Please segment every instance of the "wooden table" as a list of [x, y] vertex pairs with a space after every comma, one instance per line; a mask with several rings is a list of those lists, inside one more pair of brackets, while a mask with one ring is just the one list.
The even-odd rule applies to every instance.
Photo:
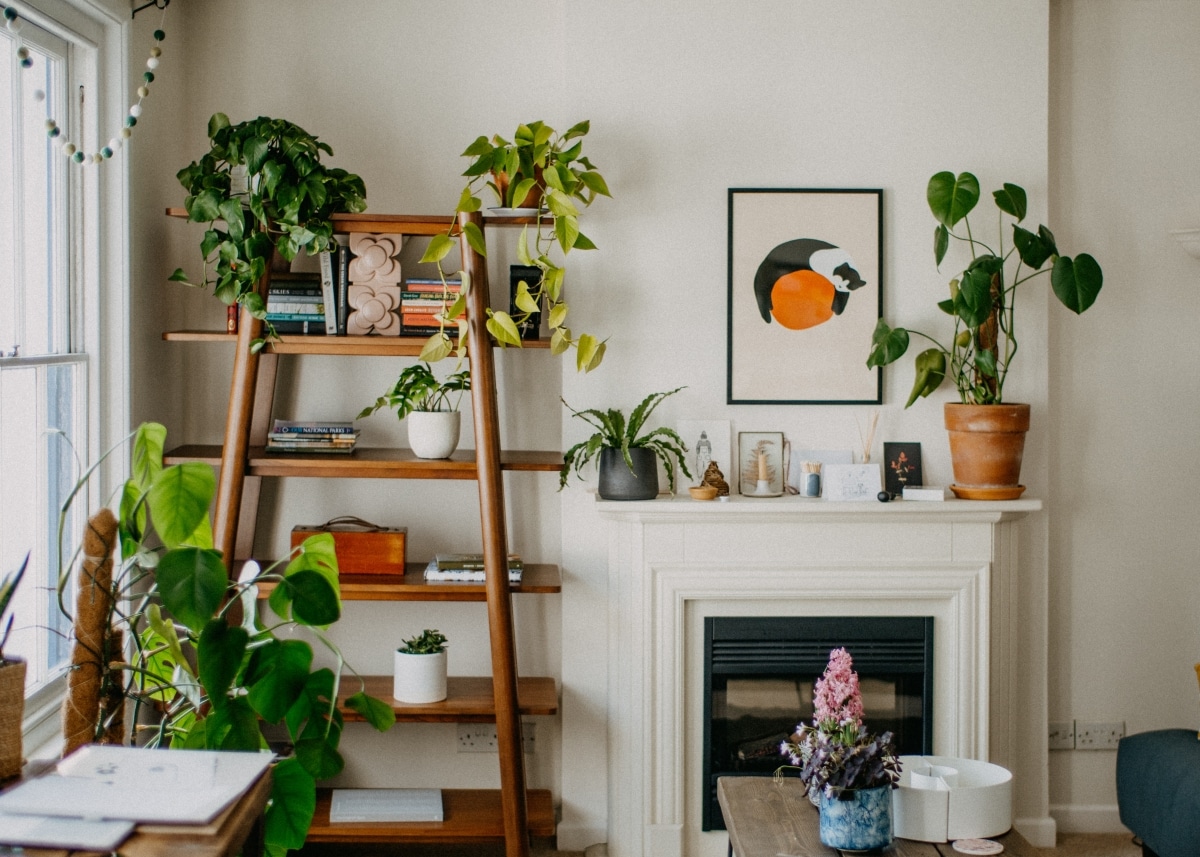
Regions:
[[[262, 853], [262, 818], [271, 790], [271, 773], [269, 768], [238, 800], [207, 825], [172, 825], [152, 824], [138, 825], [132, 835], [117, 849], [121, 857], [236, 857], [240, 854], [255, 855]], [[27, 848], [21, 854], [25, 857], [82, 857], [94, 853], [75, 850]], [[0, 846], [0, 854], [5, 854], [4, 846]]]
[[[844, 852], [822, 845], [819, 836], [819, 813], [806, 796], [803, 785], [798, 779], [788, 778], [777, 784], [771, 777], [748, 776], [744, 777], [723, 777], [718, 780], [718, 798], [729, 836], [730, 853], [739, 857], [840, 857]], [[882, 852], [889, 857], [964, 857], [948, 843], [931, 843], [895, 838], [891, 847]], [[1014, 829], [1003, 836], [992, 837], [1004, 845], [1004, 854], [1014, 857], [1037, 857], [1038, 852]]]

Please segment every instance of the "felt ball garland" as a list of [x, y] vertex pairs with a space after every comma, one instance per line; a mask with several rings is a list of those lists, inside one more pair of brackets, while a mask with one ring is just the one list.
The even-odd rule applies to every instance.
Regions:
[[[72, 162], [83, 165], [89, 163], [99, 164], [113, 157], [116, 152], [130, 136], [143, 112], [143, 103], [150, 93], [149, 85], [155, 81], [154, 71], [160, 67], [162, 53], [161, 44], [167, 36], [161, 26], [153, 32], [154, 45], [146, 62], [146, 70], [142, 75], [142, 83], [136, 90], [137, 99], [129, 108], [123, 122], [123, 127], [107, 143], [94, 153], [85, 153], [76, 143], [64, 139], [61, 143], [61, 151]], [[13, 6], [6, 6], [3, 11], [6, 28], [15, 36], [17, 47], [16, 56], [21, 70], [30, 68], [34, 65], [29, 49], [22, 43], [20, 32], [22, 24], [19, 14]], [[62, 129], [54, 118], [46, 118], [45, 125], [48, 137], [56, 141], [64, 135]], [[46, 93], [39, 89], [34, 92], [34, 100], [40, 103], [46, 99]], [[165, 3], [162, 7], [165, 22], [166, 8]]]

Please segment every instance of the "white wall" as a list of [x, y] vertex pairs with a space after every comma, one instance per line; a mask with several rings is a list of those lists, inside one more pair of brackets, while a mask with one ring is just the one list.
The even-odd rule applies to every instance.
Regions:
[[[224, 309], [212, 298], [163, 282], [177, 265], [196, 271], [198, 229], [160, 216], [183, 198], [173, 173], [204, 152], [206, 118], [219, 109], [236, 121], [262, 114], [290, 118], [334, 146], [334, 163], [364, 176], [371, 210], [437, 213], [453, 207], [467, 142], [539, 117], [560, 128], [587, 117], [594, 125], [586, 146], [616, 195], [587, 212], [585, 231], [601, 249], [571, 256], [568, 284], [573, 312], [610, 341], [605, 366], [585, 377], [534, 353], [502, 356], [503, 397], [516, 406], [504, 431], [511, 443], [553, 447], [580, 439], [582, 426], [562, 418], [554, 394], [559, 390], [576, 406], [629, 406], [651, 391], [689, 385], [661, 408], [662, 419], [730, 419], [737, 430], [784, 430], [798, 445], [855, 447], [868, 407], [725, 406], [726, 190], [730, 187], [882, 187], [884, 191], [884, 313], [895, 323], [934, 326], [945, 278], [934, 270], [924, 186], [937, 169], [974, 170], [988, 189], [1012, 180], [1028, 188], [1034, 217], [1049, 220], [1065, 248], [1087, 245], [1106, 268], [1108, 288], [1091, 314], [1067, 322], [1038, 295], [1023, 306], [1021, 362], [1009, 390], [1036, 407], [1023, 480], [1050, 510], [1027, 525], [1023, 544], [1031, 652], [1043, 644], [1046, 567], [1051, 577], [1052, 707], [1056, 716], [1121, 719], [1147, 727], [1194, 720], [1194, 691], [1166, 664], [1166, 652], [1188, 664], [1200, 648], [1185, 563], [1196, 556], [1195, 500], [1188, 507], [1178, 461], [1195, 472], [1196, 366], [1183, 326], [1195, 313], [1195, 264], [1165, 238], [1165, 228], [1195, 221], [1196, 159], [1182, 156], [1196, 135], [1157, 133], [1157, 122], [1195, 131], [1195, 63], [1182, 40], [1198, 9], [1185, 2], [1073, 3], [1052, 17], [1046, 0], [914, 0], [905, 4], [762, 0], [753, 3], [512, 0], [431, 4], [410, 0], [358, 0], [332, 5], [314, 0], [209, 0], [170, 7], [163, 65], [133, 145], [134, 416], [165, 419], [175, 441], [216, 442], [224, 416], [230, 355], [213, 346], [161, 344], [161, 328], [221, 326]], [[521, 667], [558, 674], [562, 657], [586, 659], [603, 629], [605, 550], [582, 485], [556, 496], [551, 476], [521, 477], [509, 492], [515, 543], [531, 560], [559, 561], [579, 606], [561, 616], [558, 600], [522, 604]], [[292, 482], [269, 492], [263, 548], [279, 549], [290, 526], [348, 512], [411, 528], [414, 553], [469, 544], [477, 503], [466, 485]], [[607, 785], [587, 761], [603, 746], [602, 674], [564, 691], [564, 707], [583, 714], [588, 731], [560, 737], [551, 723], [531, 774], [534, 783], [590, 797], [564, 809], [564, 822], [584, 841], [602, 817]], [[398, 737], [348, 731], [349, 782], [461, 785], [478, 771], [452, 755], [452, 728], [407, 726], [427, 752]], [[380, 361], [345, 362], [313, 357], [286, 373], [283, 403], [296, 418], [352, 414], [382, 391], [399, 367]], [[887, 374], [878, 440], [922, 441], [927, 482], [947, 483], [951, 476], [937, 401], [901, 410], [913, 373], [908, 360]], [[352, 604], [339, 634], [358, 668], [385, 672], [389, 646], [423, 620], [418, 609]], [[1055, 803], [1112, 803], [1112, 794], [1087, 792], [1075, 779], [1111, 779], [1112, 754], [1095, 754], [1096, 773], [1074, 754], [1051, 780]], [[460, 606], [445, 613], [458, 673], [487, 669], [477, 614]], [[1131, 438], [1141, 414], [1168, 392], [1186, 407]], [[1063, 428], [1063, 415], [1093, 411], [1108, 396], [1118, 409], [1095, 429]], [[365, 444], [400, 443], [404, 432], [384, 415], [365, 422]], [[1168, 51], [1153, 69], [1172, 69], [1159, 110], [1140, 56]], [[1025, 740], [1044, 740], [1046, 712], [1029, 688]], [[1170, 279], [1174, 302], [1150, 308], [1129, 295]], [[1160, 570], [1145, 574], [1134, 558], [1165, 539]], [[135, 22], [132, 53], [136, 59], [158, 20]], [[1151, 714], [1132, 702], [1151, 695], [1158, 701]], [[1048, 796], [1025, 794], [1033, 815]], [[1160, 19], [1175, 41], [1146, 28]], [[1110, 126], [1096, 146], [1093, 124]]]
[[[1055, 503], [1051, 535], [1050, 712], [1052, 719], [1125, 720], [1128, 732], [1200, 725], [1193, 663], [1200, 659], [1200, 435], [1200, 357], [1192, 342], [1200, 312], [1200, 261], [1187, 255], [1168, 231], [1200, 224], [1200, 54], [1200, 4], [1168, 1], [1073, 0], [1052, 5], [1050, 148], [1054, 219], [1060, 244], [1092, 247], [1105, 270], [1105, 290], [1093, 309], [1078, 319], [1065, 312], [1051, 313], [1051, 481]], [[1050, 753], [1052, 810], [1062, 829], [1111, 829], [1115, 823], [1114, 752]]]

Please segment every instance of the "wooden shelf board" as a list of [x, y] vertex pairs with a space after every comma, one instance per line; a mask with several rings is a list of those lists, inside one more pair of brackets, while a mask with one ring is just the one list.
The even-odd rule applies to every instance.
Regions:
[[[362, 677], [368, 694], [392, 705], [399, 722], [495, 722], [495, 710], [492, 678], [488, 676], [450, 676], [447, 680], [447, 699], [437, 703], [427, 704], [408, 704], [397, 701], [392, 697], [394, 678], [390, 675], [371, 675]], [[553, 715], [558, 711], [557, 689], [553, 677], [522, 676], [518, 678], [518, 703], [520, 714], [532, 716]], [[340, 685], [339, 702], [346, 722], [360, 722], [364, 719], [360, 714], [343, 706], [347, 697], [358, 692], [359, 686], [353, 677], [347, 677]]]
[[[500, 843], [504, 841], [504, 830], [500, 790], [474, 790], [442, 789], [444, 822], [371, 822], [330, 824], [329, 816], [332, 794], [330, 789], [318, 789], [316, 811], [307, 838], [307, 842], [406, 844]], [[526, 791], [530, 837], [543, 839], [555, 836], [555, 815], [550, 791], [538, 789]]]
[[[376, 447], [356, 448], [352, 454], [319, 454], [267, 453], [262, 446], [249, 448], [246, 474], [253, 476], [280, 477], [452, 479], [475, 479], [477, 474], [474, 450], [458, 450], [448, 459], [420, 459], [409, 449]], [[557, 472], [562, 466], [562, 453], [555, 451], [510, 450], [501, 452], [501, 466], [503, 470]], [[200, 461], [219, 466], [221, 457], [221, 445], [187, 444], [171, 450], [164, 455], [164, 464], [171, 465], [187, 461]]]
[[[485, 602], [486, 598], [484, 583], [457, 581], [424, 581], [425, 563], [409, 563], [405, 575], [373, 574], [339, 575], [339, 587], [343, 601], [430, 601]], [[556, 564], [526, 563], [521, 583], [509, 585], [512, 594], [553, 594], [561, 592], [561, 572]], [[259, 583], [259, 597], [266, 598], [274, 587], [274, 583]]]
[[[361, 232], [381, 234], [434, 235], [444, 233], [451, 225], [458, 233], [457, 220], [450, 216], [403, 215], [369, 213], [345, 213], [332, 215], [335, 232]], [[537, 225], [537, 217], [494, 216], [485, 213], [484, 226], [502, 226]]]
[[[419, 356], [428, 337], [340, 336], [327, 336], [283, 335], [277, 340], [268, 341], [264, 348], [267, 353], [348, 356]], [[172, 342], [199, 342], [236, 343], [237, 335], [221, 331], [209, 330], [175, 330], [163, 332], [162, 339]], [[549, 349], [551, 340], [544, 338], [524, 340], [521, 348], [538, 349]]]

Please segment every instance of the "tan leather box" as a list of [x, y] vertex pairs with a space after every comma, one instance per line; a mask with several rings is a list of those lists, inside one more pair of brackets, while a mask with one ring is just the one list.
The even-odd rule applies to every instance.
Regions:
[[327, 532], [333, 535], [340, 574], [403, 574], [405, 570], [407, 527], [382, 527], [355, 517], [345, 516], [333, 519], [321, 525], [298, 525], [292, 528], [291, 544], [294, 549], [306, 538], [317, 533]]

